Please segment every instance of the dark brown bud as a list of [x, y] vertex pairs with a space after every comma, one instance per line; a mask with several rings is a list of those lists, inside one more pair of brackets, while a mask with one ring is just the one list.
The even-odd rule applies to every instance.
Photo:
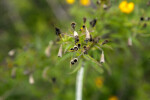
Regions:
[[52, 79], [53, 84], [54, 83], [56, 82], [56, 78], [54, 76]]
[[92, 42], [93, 41], [92, 36], [91, 34], [90, 36], [90, 40], [88, 41]]
[[74, 50], [72, 47], [70, 50]]
[[74, 22], [72, 22], [71, 25], [71, 27], [75, 30], [76, 23]]
[[61, 33], [60, 29], [56, 27], [55, 29], [56, 33], [56, 35], [60, 35]]
[[94, 19], [91, 21], [90, 22], [91, 27], [94, 27], [96, 25], [97, 19]]
[[77, 51], [78, 49], [78, 47], [76, 46], [74, 46], [74, 50]]
[[86, 23], [86, 17], [83, 17], [83, 23]]
[[101, 44], [103, 45], [109, 42], [110, 41], [106, 40]]
[[97, 37], [93, 39], [94, 44], [95, 43], [98, 43], [100, 39], [100, 37]]
[[85, 25], [81, 26], [84, 28], [82, 29], [85, 29]]
[[101, 4], [101, 1], [99, 0], [97, 0], [96, 4], [97, 2], [97, 5], [99, 5]]
[[75, 43], [79, 42], [79, 38], [75, 38]]
[[75, 63], [79, 61], [78, 60], [77, 58], [74, 58], [74, 61]]
[[84, 54], [88, 54], [87, 50], [84, 50]]
[[143, 21], [144, 21], [144, 17], [141, 17], [140, 20]]
[[143, 28], [146, 28], [147, 26], [146, 22], [145, 24], [144, 22]]
[[81, 45], [82, 44], [78, 44], [78, 48], [80, 49]]
[[150, 6], [150, 1], [148, 1], [147, 4], [147, 6]]
[[88, 47], [84, 46], [82, 47], [85, 49]]
[[74, 65], [74, 60], [71, 60], [70, 64], [71, 62], [71, 65]]

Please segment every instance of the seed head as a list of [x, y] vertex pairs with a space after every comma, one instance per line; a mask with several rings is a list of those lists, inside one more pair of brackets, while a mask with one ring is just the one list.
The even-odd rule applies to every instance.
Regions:
[[94, 19], [91, 21], [90, 22], [91, 27], [94, 27], [96, 25], [97, 19]]
[[61, 33], [60, 29], [56, 27], [55, 29], [56, 33], [57, 36], [61, 34]]
[[75, 26], [76, 26], [75, 22], [73, 22], [72, 21], [71, 26], [75, 31]]

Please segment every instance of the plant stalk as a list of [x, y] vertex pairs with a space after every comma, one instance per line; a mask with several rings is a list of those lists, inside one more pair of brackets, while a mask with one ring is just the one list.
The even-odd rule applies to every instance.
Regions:
[[77, 74], [76, 81], [76, 100], [82, 100], [82, 88], [83, 82], [84, 70], [84, 66], [83, 63], [80, 69]]

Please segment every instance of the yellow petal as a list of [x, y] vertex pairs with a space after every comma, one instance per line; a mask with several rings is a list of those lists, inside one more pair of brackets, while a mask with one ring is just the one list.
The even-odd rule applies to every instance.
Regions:
[[89, 6], [91, 2], [89, 1], [91, 0], [80, 0], [80, 4], [84, 6]]
[[130, 2], [132, 3], [128, 3], [128, 9], [132, 12], [134, 8], [134, 3]]
[[67, 0], [65, 1], [69, 4], [72, 4], [76, 1], [74, 0]]

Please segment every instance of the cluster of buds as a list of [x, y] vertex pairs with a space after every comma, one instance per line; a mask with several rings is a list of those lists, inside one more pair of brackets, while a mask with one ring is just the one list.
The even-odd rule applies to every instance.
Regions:
[[108, 10], [106, 9], [110, 8], [110, 2], [111, 4], [110, 0], [97, 0], [96, 4], [97, 2], [97, 5], [102, 6], [104, 10]]
[[[73, 34], [62, 33], [59, 28], [55, 28], [56, 30], [56, 35], [58, 35], [62, 41], [58, 43], [61, 43], [58, 53], [58, 57], [62, 57], [63, 53], [62, 55], [63, 47], [64, 45], [70, 43], [71, 40], [71, 42], [73, 41], [70, 38], [74, 39], [74, 43], [72, 43], [72, 46], [72, 47], [67, 49], [67, 52], [74, 52], [74, 56], [75, 56], [70, 62], [71, 65], [73, 65], [77, 63], [79, 58], [83, 55], [89, 54], [88, 53], [88, 51], [93, 49], [90, 48], [98, 47], [105, 44], [109, 42], [108, 40], [102, 41], [104, 42], [98, 42], [100, 41], [100, 37], [94, 34], [91, 34], [95, 31], [92, 31], [92, 28], [95, 27], [96, 23], [97, 23], [97, 19], [93, 19], [93, 20], [89, 22], [90, 26], [91, 31], [90, 29], [89, 31], [86, 25], [87, 20], [84, 16], [83, 20], [83, 24], [81, 28], [80, 27], [80, 31], [77, 31], [76, 27], [76, 23], [75, 22], [71, 23], [72, 33]], [[104, 53], [102, 49], [100, 49], [102, 52], [102, 54], [100, 58], [100, 63], [104, 63], [105, 62], [104, 57]]]
[[143, 26], [143, 28], [147, 27], [147, 21], [150, 21], [150, 17], [142, 17], [144, 16], [140, 17], [140, 21], [144, 23], [142, 26]]

